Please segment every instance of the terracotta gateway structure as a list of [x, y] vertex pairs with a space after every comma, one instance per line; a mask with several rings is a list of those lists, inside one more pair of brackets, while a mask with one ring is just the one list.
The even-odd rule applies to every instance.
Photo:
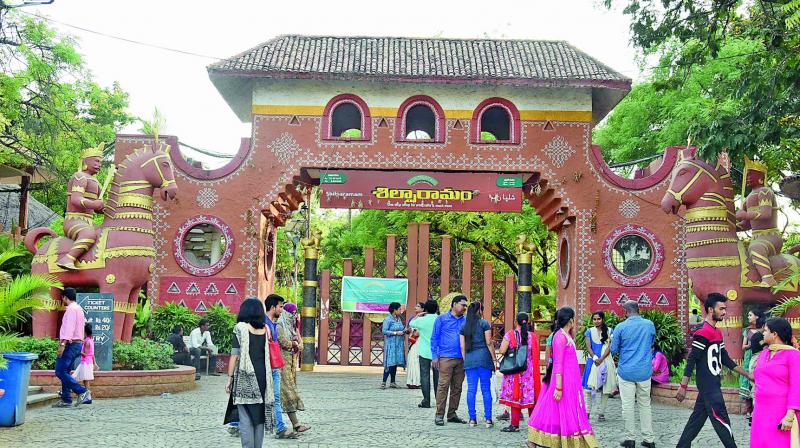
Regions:
[[[558, 304], [574, 306], [580, 316], [595, 310], [620, 310], [624, 300], [637, 300], [643, 307], [675, 312], [686, 325], [688, 282], [685, 259], [685, 226], [681, 218], [663, 213], [660, 206], [680, 151], [667, 147], [661, 160], [629, 177], [618, 176], [604, 163], [600, 148], [591, 144], [592, 129], [630, 91], [632, 81], [563, 41], [542, 41], [282, 36], [208, 67], [210, 79], [241, 121], [252, 123], [252, 136], [242, 140], [238, 153], [226, 166], [208, 171], [187, 162], [181, 155], [177, 137], [161, 137], [169, 147], [180, 197], [177, 204], [157, 200], [154, 206], [155, 263], [146, 288], [156, 302], [181, 302], [198, 311], [221, 301], [235, 310], [245, 295], [265, 295], [275, 287], [276, 229], [284, 224], [316, 185], [323, 189], [322, 206], [340, 204], [352, 208], [384, 208], [478, 210], [510, 210], [527, 200], [558, 239]], [[118, 135], [115, 155], [120, 161], [153, 139], [146, 136]], [[386, 184], [400, 172], [412, 175], [405, 189]], [[726, 322], [732, 336], [741, 332], [741, 316]], [[362, 189], [347, 191], [347, 178], [363, 183]], [[461, 189], [437, 182], [452, 176]]]

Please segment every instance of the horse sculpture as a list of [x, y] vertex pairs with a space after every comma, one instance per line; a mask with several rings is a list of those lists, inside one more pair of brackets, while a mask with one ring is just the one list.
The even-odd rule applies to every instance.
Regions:
[[[738, 238], [735, 214], [733, 186], [727, 164], [720, 160], [713, 166], [705, 161], [695, 157], [694, 151], [686, 150], [675, 167], [669, 188], [662, 200], [661, 207], [666, 213], [677, 214], [681, 206], [685, 206], [686, 240], [686, 260], [692, 289], [697, 297], [703, 298], [713, 292], [725, 294], [729, 300], [727, 304], [727, 320], [722, 324], [732, 358], [741, 351], [741, 332], [744, 303], [758, 303], [770, 306], [780, 299], [800, 295], [798, 281], [791, 282], [776, 292], [763, 285], [743, 242]], [[791, 254], [800, 251], [800, 245], [789, 250], [789, 254], [779, 254], [770, 257], [769, 261], [778, 284], [800, 268], [800, 260]]]
[[[32, 272], [36, 274], [50, 274], [56, 276], [64, 285], [77, 287], [96, 286], [103, 293], [114, 294], [114, 340], [130, 341], [138, 297], [141, 289], [149, 279], [154, 267], [153, 192], [160, 187], [162, 200], [170, 200], [176, 197], [177, 190], [168, 146], [156, 143], [152, 148], [148, 145], [136, 150], [120, 163], [113, 179], [104, 211], [105, 217], [103, 224], [97, 230], [98, 239], [90, 251], [74, 262], [77, 270], [71, 271], [58, 266], [57, 261], [72, 247], [73, 241], [65, 237], [58, 237], [50, 228], [37, 228], [28, 232], [24, 241], [27, 249], [33, 253]], [[58, 311], [60, 307], [60, 294], [58, 290], [52, 290], [52, 300], [46, 304], [46, 309], [33, 311], [33, 335], [39, 337], [56, 337]], [[39, 240], [46, 235], [54, 238], [37, 248]]]

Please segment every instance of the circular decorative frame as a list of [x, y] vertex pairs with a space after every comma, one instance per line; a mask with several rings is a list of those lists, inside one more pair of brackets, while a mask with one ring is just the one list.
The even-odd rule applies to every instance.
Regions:
[[[173, 240], [174, 254], [176, 261], [183, 271], [189, 274], [200, 277], [208, 277], [216, 274], [223, 270], [232, 259], [235, 245], [232, 229], [220, 218], [212, 215], [197, 215], [188, 219], [177, 229]], [[214, 264], [207, 267], [198, 267], [193, 265], [185, 258], [184, 253], [185, 245], [184, 241], [189, 230], [200, 224], [211, 224], [221, 231], [225, 239], [225, 250], [220, 259]]]
[[[572, 263], [570, 252], [571, 246], [569, 240], [566, 235], [561, 238], [559, 245], [558, 260], [559, 280], [560, 284], [563, 289], [567, 288], [569, 284], [571, 273], [571, 261]], [[563, 257], [566, 257], [565, 263]], [[563, 269], [565, 265], [567, 269]]]
[[[603, 246], [603, 266], [610, 277], [617, 283], [623, 286], [630, 287], [637, 287], [645, 285], [653, 281], [661, 270], [663, 266], [665, 258], [663, 245], [657, 236], [651, 231], [645, 227], [628, 224], [618, 227], [611, 232], [606, 239]], [[638, 276], [627, 276], [617, 270], [613, 263], [612, 257], [613, 249], [617, 242], [623, 237], [629, 235], [636, 235], [641, 237], [646, 240], [651, 247], [653, 258], [647, 270]]]

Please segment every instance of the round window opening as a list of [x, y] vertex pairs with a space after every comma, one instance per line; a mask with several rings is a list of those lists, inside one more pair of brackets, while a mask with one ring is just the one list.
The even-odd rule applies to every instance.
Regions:
[[641, 236], [636, 234], [627, 234], [618, 239], [614, 245], [612, 255], [612, 261], [616, 270], [624, 275], [631, 277], [635, 277], [643, 274], [649, 270], [653, 260], [653, 252], [652, 248], [647, 240]]
[[184, 222], [176, 233], [174, 241], [175, 255], [179, 265], [185, 272], [198, 276], [210, 276], [219, 272], [226, 267], [233, 255], [233, 237], [230, 227], [217, 217], [205, 215], [198, 215]]
[[569, 244], [568, 240], [565, 236], [561, 241], [559, 252], [559, 275], [561, 284], [564, 289], [568, 286], [570, 277], [570, 263]]

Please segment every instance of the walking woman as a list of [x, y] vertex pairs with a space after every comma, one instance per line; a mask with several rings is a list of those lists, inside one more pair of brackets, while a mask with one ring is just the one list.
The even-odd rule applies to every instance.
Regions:
[[404, 336], [407, 332], [405, 326], [400, 317], [401, 313], [401, 305], [397, 302], [391, 302], [388, 308], [389, 315], [384, 319], [382, 327], [382, 332], [384, 336], [384, 366], [383, 379], [381, 385], [381, 389], [385, 389], [387, 379], [391, 377], [390, 388], [398, 388], [396, 381], [397, 366], [405, 367], [405, 352]]
[[572, 308], [562, 307], [556, 314], [555, 333], [552, 343], [552, 365], [548, 369], [544, 382], [549, 383], [541, 394], [540, 400], [529, 419], [528, 445], [532, 447], [562, 448], [598, 448], [597, 442], [586, 412], [586, 407], [581, 389], [581, 378], [575, 344], [571, 333], [575, 324], [575, 313]]
[[[408, 357], [406, 369], [406, 386], [410, 389], [419, 389], [421, 385], [421, 380], [419, 354], [419, 345], [417, 341], [419, 337], [419, 331], [412, 329], [410, 331]], [[424, 302], [418, 302], [415, 307], [415, 315], [409, 322], [409, 329], [412, 322], [417, 318], [425, 316], [424, 306]]]
[[518, 432], [523, 409], [527, 409], [530, 416], [540, 393], [541, 387], [539, 355], [540, 351], [538, 339], [535, 332], [531, 328], [529, 324], [529, 315], [525, 312], [517, 314], [515, 329], [504, 336], [500, 349], [500, 354], [505, 355], [508, 350], [524, 346], [528, 347], [527, 354], [526, 370], [517, 373], [504, 375], [500, 397], [500, 403], [511, 408], [510, 425], [500, 431], [507, 432]]
[[592, 404], [596, 399], [599, 403], [598, 410], [598, 421], [605, 421], [604, 414], [608, 399], [617, 388], [616, 369], [613, 359], [610, 355], [610, 347], [613, 331], [606, 324], [604, 312], [595, 312], [592, 316], [592, 327], [587, 329], [584, 334], [587, 353], [586, 364], [582, 381], [587, 409], [587, 414], [591, 417]]
[[[761, 341], [763, 340], [762, 330], [766, 319], [764, 311], [759, 309], [752, 309], [748, 314], [748, 327], [743, 330], [743, 343], [742, 347], [744, 356], [743, 357], [742, 367], [752, 374], [755, 367], [755, 362], [762, 347]], [[745, 376], [739, 376], [740, 392], [740, 398], [745, 402], [745, 406], [749, 420], [751, 417], [753, 402], [753, 385]], [[756, 346], [753, 346], [752, 340], [758, 334]]]
[[297, 306], [292, 303], [286, 303], [278, 321], [278, 340], [281, 347], [281, 352], [285, 365], [281, 369], [280, 399], [283, 412], [287, 412], [295, 433], [302, 433], [309, 430], [309, 426], [301, 425], [297, 416], [297, 411], [305, 411], [304, 404], [299, 394], [296, 372], [297, 364], [297, 355], [301, 346], [298, 331]]
[[491, 429], [494, 425], [492, 418], [491, 378], [495, 369], [496, 359], [491, 327], [487, 320], [481, 318], [483, 308], [481, 302], [475, 301], [468, 306], [466, 321], [460, 332], [460, 343], [468, 385], [467, 402], [469, 417], [469, 427], [477, 427], [476, 399], [477, 389], [480, 384], [483, 403], [485, 426]]
[[263, 304], [257, 298], [248, 298], [241, 304], [232, 338], [232, 347], [228, 370], [228, 380], [225, 387], [226, 392], [230, 395], [224, 423], [235, 421], [233, 405], [238, 413], [241, 442], [243, 448], [262, 448], [265, 431], [271, 433], [274, 428], [274, 402], [273, 394], [264, 394], [268, 390], [272, 391], [272, 377], [266, 373], [270, 370], [268, 347], [266, 342], [265, 315]]
[[785, 318], [773, 317], [766, 320], [764, 332], [764, 340], [768, 347], [760, 353], [755, 369], [755, 383], [757, 387], [752, 418], [751, 437], [751, 448], [789, 448], [800, 444], [796, 413], [800, 408], [800, 352], [790, 344], [792, 336], [792, 329], [790, 324]]

